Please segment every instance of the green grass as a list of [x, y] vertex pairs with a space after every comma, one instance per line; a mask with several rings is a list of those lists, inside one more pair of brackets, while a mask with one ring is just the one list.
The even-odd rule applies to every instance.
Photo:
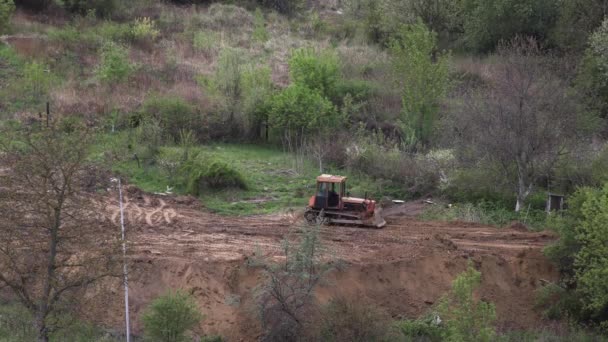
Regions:
[[527, 210], [517, 213], [510, 208], [506, 208], [497, 203], [486, 201], [481, 201], [474, 203], [466, 202], [453, 204], [449, 209], [443, 205], [437, 205], [428, 207], [419, 217], [424, 220], [435, 221], [458, 221], [480, 223], [502, 227], [507, 226], [515, 221], [524, 223], [533, 230], [544, 230], [547, 226], [547, 215], [543, 210], [535, 209]]
[[[247, 189], [207, 190], [201, 194], [200, 199], [206, 208], [217, 213], [229, 215], [250, 215], [276, 213], [289, 208], [303, 208], [307, 205], [309, 197], [315, 192], [316, 177], [320, 174], [318, 168], [309, 161], [305, 161], [298, 172], [294, 171], [294, 156], [274, 147], [246, 144], [216, 144], [212, 145], [198, 146], [192, 150], [207, 154], [214, 159], [227, 163], [241, 173], [247, 185]], [[175, 186], [151, 160], [142, 160], [140, 167], [132, 157], [133, 153], [122, 147], [128, 145], [128, 135], [124, 132], [101, 136], [92, 153], [92, 160], [102, 160], [103, 154], [112, 151], [125, 157], [122, 161], [114, 163], [113, 171], [125, 177], [129, 182], [148, 192], [165, 192], [169, 186], [173, 188], [174, 193], [184, 193], [184, 189]], [[348, 190], [355, 196], [363, 196], [366, 192], [371, 195], [382, 195], [382, 184], [365, 176], [334, 169], [323, 172], [349, 176]]]

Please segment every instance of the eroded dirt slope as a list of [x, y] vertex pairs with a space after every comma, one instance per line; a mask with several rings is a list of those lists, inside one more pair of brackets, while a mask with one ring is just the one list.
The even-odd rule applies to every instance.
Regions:
[[[549, 233], [533, 233], [518, 229], [505, 228], [501, 229], [468, 223], [419, 222], [410, 215], [419, 211], [422, 204], [410, 203], [400, 209], [387, 211], [387, 226], [380, 230], [338, 226], [321, 227], [321, 236], [331, 258], [340, 260], [347, 266], [331, 273], [328, 282], [316, 291], [318, 299], [323, 302], [338, 294], [369, 301], [382, 307], [395, 317], [415, 317], [425, 313], [449, 287], [454, 277], [465, 269], [470, 260], [482, 271], [483, 282], [480, 297], [496, 303], [500, 326], [506, 329], [532, 327], [540, 323], [541, 316], [534, 308], [535, 291], [545, 282], [557, 280], [557, 270], [542, 256], [541, 249], [554, 238]], [[281, 256], [281, 242], [286, 235], [298, 235], [299, 213], [253, 217], [224, 217], [206, 212], [193, 198], [164, 196], [145, 194], [134, 188], [129, 188], [125, 196], [129, 249], [133, 263], [131, 267], [131, 299], [137, 332], [139, 315], [150, 300], [172, 288], [181, 288], [193, 292], [206, 318], [200, 328], [207, 333], [218, 333], [232, 340], [255, 340], [259, 330], [255, 321], [254, 290], [261, 280], [261, 272], [247, 265], [247, 260], [255, 254], [279, 260]], [[118, 202], [107, 197], [100, 200], [100, 218], [118, 223], [119, 215]], [[103, 311], [111, 313], [108, 324], [118, 327], [122, 324], [122, 302], [108, 299]], [[115, 295], [121, 291], [118, 281], [111, 292]]]

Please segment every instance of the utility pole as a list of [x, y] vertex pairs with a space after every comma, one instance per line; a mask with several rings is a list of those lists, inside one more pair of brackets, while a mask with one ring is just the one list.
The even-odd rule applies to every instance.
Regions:
[[118, 182], [119, 197], [120, 215], [121, 232], [122, 240], [123, 264], [123, 278], [124, 288], [125, 310], [126, 336], [126, 341], [129, 342], [131, 341], [130, 328], [129, 305], [128, 282], [128, 274], [126, 256], [126, 243], [125, 234], [124, 213], [123, 198], [122, 194], [121, 179], [112, 179]]

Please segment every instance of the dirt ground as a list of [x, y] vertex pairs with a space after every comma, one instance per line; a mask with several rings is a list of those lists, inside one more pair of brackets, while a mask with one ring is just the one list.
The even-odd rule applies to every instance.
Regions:
[[[465, 269], [470, 260], [482, 273], [481, 298], [496, 304], [500, 329], [532, 328], [542, 323], [541, 314], [534, 308], [535, 292], [546, 281], [555, 281], [558, 276], [556, 268], [542, 256], [541, 249], [555, 238], [548, 232], [535, 233], [516, 228], [498, 228], [468, 223], [420, 222], [413, 217], [424, 208], [423, 202], [412, 202], [384, 210], [388, 225], [382, 229], [367, 229], [343, 226], [325, 226], [321, 228], [321, 237], [330, 259], [342, 261], [346, 267], [333, 271], [326, 282], [317, 290], [317, 299], [323, 303], [337, 294], [376, 304], [396, 318], [413, 318], [424, 314], [449, 288], [454, 277]], [[281, 215], [248, 217], [225, 217], [206, 212], [194, 198], [145, 194], [131, 186], [124, 195], [129, 247], [131, 257], [130, 294], [135, 331], [140, 332], [139, 319], [142, 309], [155, 297], [171, 289], [183, 289], [194, 294], [205, 317], [199, 332], [224, 335], [229, 341], [254, 341], [260, 332], [255, 317], [254, 293], [262, 278], [261, 273], [246, 262], [254, 255], [280, 259], [281, 240], [290, 233], [297, 234], [301, 213], [292, 212]], [[122, 300], [116, 300], [122, 292], [120, 281], [112, 285], [106, 304], [91, 312], [109, 318], [105, 323], [116, 328], [123, 327]], [[105, 209], [99, 216], [119, 224], [119, 209], [117, 200], [105, 198], [100, 203]]]

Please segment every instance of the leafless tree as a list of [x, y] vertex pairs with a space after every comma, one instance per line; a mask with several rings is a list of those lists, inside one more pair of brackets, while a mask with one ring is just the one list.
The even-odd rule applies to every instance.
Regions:
[[53, 129], [38, 132], [29, 132], [17, 135], [10, 132], [1, 132], [5, 137], [13, 135], [7, 139], [0, 139], [0, 165], [6, 167], [0, 181], [0, 286], [11, 291], [15, 297], [33, 316], [38, 341], [48, 341], [51, 333], [60, 328], [58, 318], [66, 299], [79, 296], [87, 287], [103, 277], [118, 273], [115, 268], [117, 240], [116, 229], [100, 221], [90, 200], [92, 194], [86, 194], [84, 190], [87, 175], [86, 162], [89, 144], [88, 135], [77, 132], [66, 134]]
[[332, 138], [330, 134], [326, 133], [327, 134], [320, 134], [314, 137], [310, 138], [306, 143], [305, 149], [311, 157], [318, 162], [319, 168], [319, 172], [322, 173], [324, 172], [324, 163], [326, 159], [331, 151], [330, 146]]
[[581, 132], [578, 128], [583, 118], [579, 113], [575, 99], [566, 79], [554, 73], [550, 57], [543, 56], [535, 40], [520, 37], [499, 46], [492, 70], [482, 88], [466, 95], [463, 103], [450, 118], [448, 127], [453, 129], [455, 140], [479, 160], [490, 160], [500, 165], [506, 179], [508, 179], [517, 197], [515, 211], [521, 211], [524, 202], [540, 176], [546, 175], [561, 155], [572, 150], [571, 145]]
[[287, 239], [283, 242], [285, 262], [279, 264], [262, 260], [261, 265], [267, 277], [267, 281], [260, 289], [258, 293], [259, 310], [262, 323], [266, 331], [264, 341], [299, 341], [304, 337], [304, 329], [312, 320], [311, 314], [315, 306], [314, 290], [330, 268], [329, 263], [323, 263], [321, 259], [323, 255], [324, 250], [320, 242], [318, 227], [313, 228], [303, 228], [303, 233], [299, 245], [295, 245]]

